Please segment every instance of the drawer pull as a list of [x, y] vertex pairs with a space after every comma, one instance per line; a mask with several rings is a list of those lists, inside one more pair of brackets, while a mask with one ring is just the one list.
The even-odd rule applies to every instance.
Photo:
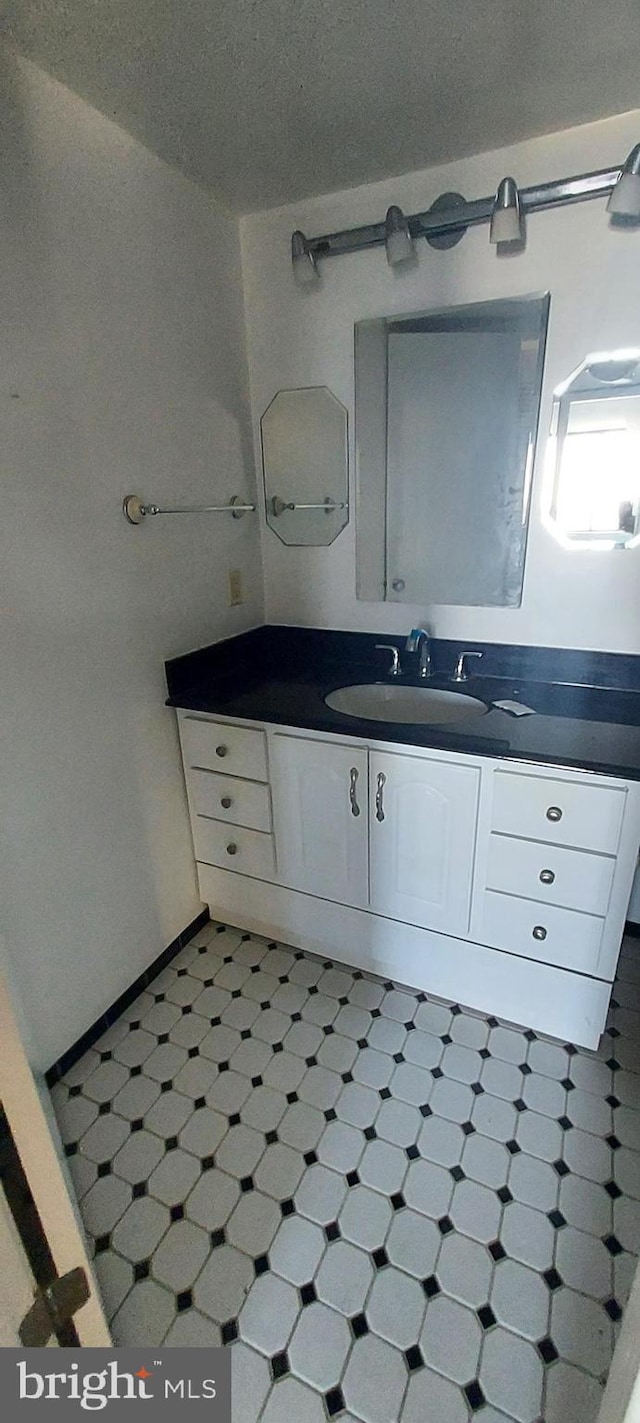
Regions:
[[358, 769], [353, 766], [350, 770], [350, 774], [349, 797], [352, 815], [357, 818], [360, 814], [360, 808], [358, 804], [356, 791], [358, 778]]
[[563, 813], [561, 808], [556, 806], [550, 806], [546, 812], [546, 818], [550, 821], [555, 823], [559, 822], [562, 818]]
[[547, 936], [547, 932], [546, 928], [540, 925], [536, 925], [533, 929], [532, 934], [533, 938], [538, 941], [544, 941]]
[[552, 885], [555, 880], [555, 873], [551, 870], [547, 869], [543, 869], [539, 876], [540, 882], [546, 885]]
[[238, 848], [235, 843], [231, 842], [226, 847], [227, 853], [232, 856], [236, 854]]
[[222, 758], [227, 755], [227, 747], [224, 745], [220, 745], [215, 748], [216, 754], [218, 757]]
[[377, 784], [375, 800], [376, 812], [376, 818], [378, 822], [384, 821], [385, 817], [383, 797], [384, 786], [386, 782], [386, 777], [383, 772], [379, 772], [377, 778]]
[[232, 805], [232, 798], [229, 796], [222, 796], [220, 803], [223, 809], [229, 809]]

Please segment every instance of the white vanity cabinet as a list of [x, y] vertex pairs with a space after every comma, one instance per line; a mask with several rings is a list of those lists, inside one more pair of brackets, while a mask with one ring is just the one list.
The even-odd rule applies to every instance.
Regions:
[[422, 758], [370, 752], [364, 748], [277, 734], [272, 737], [271, 763], [276, 838], [279, 849], [279, 877], [287, 886], [343, 904], [370, 909], [389, 918], [454, 933], [465, 933], [468, 928], [480, 772], [476, 768]]
[[179, 726], [195, 856], [198, 864], [231, 866], [242, 875], [253, 876], [260, 880], [271, 879], [276, 873], [275, 844], [272, 832], [271, 794], [268, 781], [266, 732], [261, 729], [221, 723], [194, 713], [180, 713]]
[[468, 931], [480, 778], [479, 769], [449, 761], [370, 751], [370, 907], [376, 912], [394, 919], [457, 935]]
[[594, 1048], [604, 1027], [640, 842], [640, 783], [568, 769], [388, 743], [221, 719], [187, 711], [178, 715], [200, 890], [214, 917], [505, 1019]]
[[471, 934], [501, 950], [602, 979], [613, 979], [631, 886], [629, 876], [637, 850], [639, 785], [611, 781], [607, 778], [543, 767], [495, 768], [487, 788], [479, 830]]
[[288, 886], [322, 898], [357, 907], [367, 907], [369, 895], [368, 847], [368, 752], [365, 748], [275, 734], [272, 739], [271, 766], [274, 789], [275, 830], [279, 851], [279, 876]]

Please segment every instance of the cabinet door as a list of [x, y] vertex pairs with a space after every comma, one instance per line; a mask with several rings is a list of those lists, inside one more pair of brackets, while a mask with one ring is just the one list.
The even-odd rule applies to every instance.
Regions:
[[371, 908], [377, 912], [402, 921], [462, 936], [468, 932], [480, 774], [476, 768], [436, 760], [372, 753], [370, 760], [371, 845], [370, 850]]
[[364, 749], [276, 734], [273, 739], [271, 762], [273, 803], [279, 878], [286, 885], [343, 904], [366, 907], [368, 900], [368, 752]]

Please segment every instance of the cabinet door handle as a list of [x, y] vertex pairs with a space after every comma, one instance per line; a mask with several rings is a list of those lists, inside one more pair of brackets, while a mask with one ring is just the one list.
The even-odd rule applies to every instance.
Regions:
[[551, 870], [547, 869], [543, 869], [539, 876], [540, 882], [546, 885], [552, 885], [555, 880], [555, 873]]
[[227, 747], [224, 745], [220, 745], [215, 748], [217, 757], [224, 758], [227, 754]]
[[357, 799], [356, 790], [359, 772], [355, 766], [350, 769], [349, 788], [349, 797], [352, 815], [357, 818], [360, 814], [360, 808]]
[[563, 812], [561, 808], [556, 806], [550, 806], [546, 812], [546, 818], [552, 822], [559, 822], [562, 818]]
[[538, 941], [544, 941], [547, 936], [547, 931], [545, 927], [541, 925], [536, 925], [533, 929], [532, 934], [533, 938]]
[[234, 856], [237, 852], [237, 845], [231, 841], [226, 847], [228, 855]]
[[223, 808], [227, 809], [232, 806], [232, 798], [229, 796], [222, 796], [220, 803]]
[[386, 777], [383, 772], [379, 772], [377, 778], [377, 784], [375, 800], [376, 812], [376, 818], [379, 822], [383, 821], [385, 817], [383, 801], [383, 789], [386, 782]]

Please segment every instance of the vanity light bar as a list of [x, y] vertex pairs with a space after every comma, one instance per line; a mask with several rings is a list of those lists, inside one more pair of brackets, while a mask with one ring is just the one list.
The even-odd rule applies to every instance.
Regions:
[[[606, 169], [520, 189], [515, 188], [522, 218], [532, 212], [554, 208], [596, 198], [609, 197], [608, 209], [614, 216], [630, 222], [640, 222], [640, 201], [638, 197], [640, 160], [635, 161], [640, 149], [638, 144], [620, 168]], [[406, 217], [406, 233], [409, 240], [423, 237], [435, 247], [454, 245], [461, 239], [468, 227], [492, 221], [496, 212], [497, 194], [468, 201], [458, 194], [450, 193], [440, 197], [428, 210]], [[304, 285], [311, 284], [317, 277], [316, 260], [320, 258], [335, 256], [385, 245], [389, 254], [390, 223], [388, 215], [384, 221], [311, 238], [298, 231], [292, 235], [292, 260], [296, 279]], [[390, 209], [394, 215], [394, 230], [398, 231], [400, 209]], [[505, 179], [497, 190], [503, 206]], [[632, 186], [633, 193], [626, 192]]]
[[245, 502], [241, 496], [233, 495], [228, 504], [213, 506], [199, 506], [171, 507], [163, 508], [155, 504], [145, 504], [139, 496], [130, 494], [124, 497], [122, 508], [124, 516], [130, 525], [139, 525], [146, 516], [177, 514], [230, 513], [236, 519], [243, 517], [246, 512], [255, 512], [256, 504]]

